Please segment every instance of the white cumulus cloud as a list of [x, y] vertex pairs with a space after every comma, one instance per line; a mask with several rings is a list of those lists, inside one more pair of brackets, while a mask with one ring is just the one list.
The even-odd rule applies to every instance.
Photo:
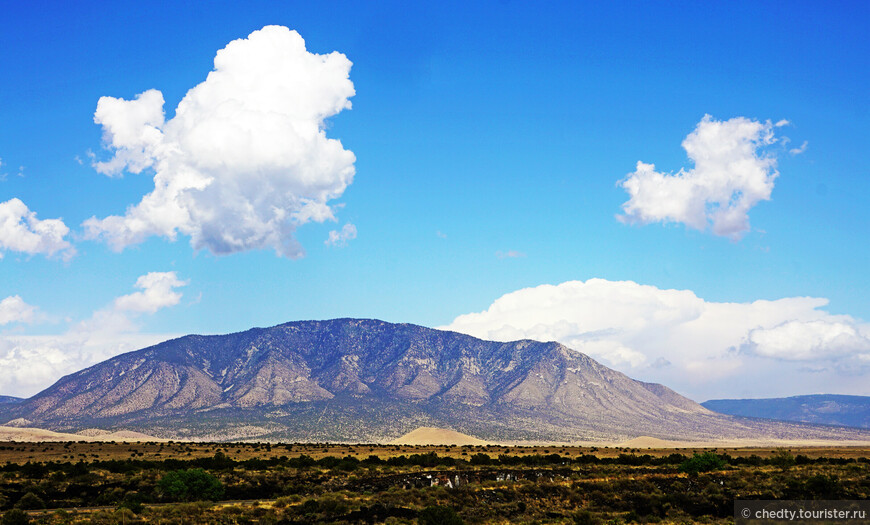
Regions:
[[174, 288], [186, 285], [188, 281], [181, 281], [174, 272], [151, 272], [138, 278], [134, 287], [141, 289], [142, 291], [118, 297], [114, 302], [115, 308], [120, 311], [125, 311], [153, 313], [162, 308], [178, 304], [183, 294], [174, 291]]
[[[544, 341], [558, 341], [635, 377], [662, 382], [685, 393], [694, 393], [696, 397], [742, 395], [745, 389], [756, 395], [776, 395], [789, 393], [788, 388], [815, 388], [819, 391], [842, 392], [842, 388], [863, 389], [862, 383], [841, 382], [840, 372], [864, 365], [864, 376], [870, 372], [870, 325], [848, 316], [831, 314], [822, 309], [827, 303], [827, 299], [799, 297], [738, 303], [707, 302], [689, 290], [662, 289], [629, 281], [591, 279], [523, 289], [503, 295], [482, 312], [461, 315], [444, 328], [491, 340], [506, 341], [525, 338]], [[829, 371], [804, 383], [796, 383], [791, 373], [810, 364]], [[743, 383], [750, 376], [753, 382]]]
[[[77, 371], [122, 353], [146, 347], [171, 338], [174, 334], [149, 334], [141, 332], [137, 318], [143, 314], [151, 314], [162, 308], [177, 305], [182, 295], [172, 289], [187, 283], [179, 280], [174, 272], [153, 272], [142, 276], [135, 283], [142, 291], [118, 297], [106, 307], [94, 312], [90, 318], [76, 323], [63, 333], [55, 335], [0, 335], [0, 395], [30, 396], [47, 387], [64, 375]], [[2, 324], [4, 306], [8, 299], [0, 303], [0, 324]]]
[[49, 256], [58, 255], [65, 260], [72, 258], [76, 252], [74, 248], [64, 237], [69, 233], [69, 229], [61, 219], [50, 219], [40, 220], [36, 218], [36, 213], [32, 211], [18, 198], [14, 198], [0, 204], [0, 259], [3, 255], [3, 251], [15, 251], [30, 254], [43, 254]]
[[783, 123], [761, 122], [743, 117], [738, 117], [723, 121], [714, 120], [710, 115], [705, 115], [694, 131], [687, 136], [682, 145], [695, 167], [670, 174], [656, 171], [655, 165], [638, 161], [635, 171], [620, 181], [619, 185], [628, 192], [630, 199], [622, 205], [624, 214], [617, 217], [622, 221], [632, 223], [673, 222], [682, 223], [691, 228], [703, 231], [709, 227], [714, 234], [738, 240], [750, 229], [748, 211], [760, 201], [769, 200], [777, 177], [776, 160], [765, 148], [777, 141], [772, 130]]
[[285, 257], [299, 257], [304, 253], [293, 235], [297, 227], [311, 221], [336, 220], [329, 202], [341, 196], [353, 179], [355, 156], [337, 140], [326, 137], [326, 119], [352, 106], [348, 99], [356, 93], [348, 75], [352, 64], [342, 53], [317, 54], [308, 52], [301, 35], [283, 26], [267, 26], [227, 45], [214, 58], [214, 69], [203, 82], [187, 92], [170, 120], [165, 120], [162, 94], [156, 90], [145, 91], [132, 100], [104, 97], [99, 100], [94, 121], [103, 127], [105, 145], [115, 153], [111, 159], [95, 163], [96, 170], [110, 175], [153, 169], [155, 188], [121, 216], [88, 219], [84, 224], [87, 238], [103, 238], [117, 251], [155, 235], [175, 239], [179, 233], [190, 236], [191, 246], [218, 254], [270, 248]]
[[328, 237], [324, 243], [329, 246], [334, 246], [343, 247], [351, 240], [356, 238], [357, 232], [355, 225], [347, 222], [340, 231], [336, 230], [331, 230], [328, 235]]
[[0, 325], [4, 325], [17, 322], [22, 322], [26, 323], [32, 321], [37, 310], [37, 307], [27, 304], [20, 296], [16, 295], [7, 297], [0, 302]]
[[751, 330], [743, 349], [761, 356], [790, 360], [813, 360], [846, 357], [854, 355], [864, 359], [870, 359], [870, 327], [855, 323], [852, 319], [831, 317], [817, 320], [801, 322], [797, 321], [788, 321], [776, 326]]
[[144, 169], [152, 166], [159, 153], [158, 149], [163, 141], [163, 134], [161, 130], [164, 124], [163, 97], [160, 91], [152, 89], [140, 94], [132, 101], [109, 97], [100, 97], [93, 121], [103, 127], [105, 143], [115, 149], [115, 155], [111, 160], [103, 162], [95, 162], [94, 166], [98, 172], [113, 176], [120, 175], [125, 169], [133, 173], [139, 173]]

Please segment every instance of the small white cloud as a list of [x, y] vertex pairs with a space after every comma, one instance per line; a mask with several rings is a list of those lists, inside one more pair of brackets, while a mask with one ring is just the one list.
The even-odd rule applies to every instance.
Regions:
[[439, 230], [436, 231], [436, 236], [442, 239], [446, 239], [448, 237], [447, 234], [446, 234]]
[[357, 232], [355, 225], [347, 222], [340, 231], [333, 230], [329, 232], [327, 240], [323, 243], [329, 246], [345, 247], [349, 241], [356, 238]]
[[[154, 313], [159, 309], [179, 304], [181, 294], [171, 289], [186, 284], [178, 279], [174, 272], [152, 272], [137, 279], [135, 286], [143, 291], [117, 297], [109, 306], [94, 312], [90, 318], [75, 324], [62, 334], [33, 336], [23, 335], [0, 335], [0, 384], [5, 395], [30, 396], [49, 386], [59, 378], [125, 352], [147, 347], [176, 336], [175, 334], [142, 334], [136, 320], [142, 314]], [[0, 313], [3, 309], [4, 300], [0, 305]]]
[[804, 153], [807, 149], [808, 145], [808, 141], [804, 141], [801, 145], [800, 147], [791, 149], [790, 148], [789, 153], [792, 155], [796, 155]]
[[14, 198], [0, 204], [0, 259], [5, 251], [15, 251], [30, 254], [43, 254], [48, 256], [59, 255], [65, 260], [72, 258], [76, 252], [74, 248], [64, 237], [69, 233], [69, 229], [61, 219], [52, 219], [38, 220], [35, 212], [32, 212], [20, 199]]
[[773, 126], [769, 121], [764, 123], [742, 117], [733, 118], [726, 121], [717, 121], [707, 114], [681, 144], [695, 167], [688, 170], [683, 169], [674, 175], [656, 171], [655, 165], [638, 162], [635, 171], [618, 183], [631, 197], [622, 207], [624, 214], [616, 217], [625, 223], [680, 222], [691, 228], [703, 231], [710, 227], [714, 234], [738, 240], [750, 229], [748, 211], [761, 200], [769, 200], [777, 176], [776, 159], [765, 153], [764, 147], [774, 143]]
[[521, 258], [526, 257], [526, 254], [522, 252], [514, 250], [509, 250], [507, 251], [498, 251], [495, 253], [496, 257], [500, 259], [513, 258]]
[[778, 128], [791, 125], [791, 122], [785, 119], [782, 119], [778, 121], [773, 125]]
[[173, 118], [165, 121], [162, 94], [156, 90], [145, 91], [132, 100], [104, 97], [99, 100], [94, 119], [103, 128], [105, 145], [115, 153], [111, 159], [94, 163], [97, 170], [109, 175], [153, 169], [155, 188], [122, 215], [85, 220], [86, 238], [106, 240], [117, 251], [152, 236], [163, 236], [173, 241], [179, 233], [190, 236], [191, 246], [220, 255], [255, 249], [274, 249], [279, 255], [294, 258], [305, 254], [293, 235], [299, 225], [336, 219], [329, 202], [339, 197], [353, 180], [355, 156], [337, 140], [326, 137], [327, 119], [352, 106], [349, 100], [355, 93], [349, 74], [351, 63], [342, 53], [316, 54], [307, 51], [301, 35], [282, 26], [269, 26], [232, 42], [216, 53], [214, 68], [203, 82], [189, 90], [177, 107]]
[[138, 278], [135, 287], [143, 290], [141, 291], [119, 297], [114, 301], [115, 308], [120, 311], [124, 311], [154, 313], [161, 308], [178, 304], [182, 295], [173, 288], [187, 285], [188, 281], [180, 281], [174, 271], [172, 272], [151, 272]]
[[37, 307], [27, 304], [20, 296], [16, 295], [7, 297], [0, 302], [0, 325], [4, 325], [18, 322], [23, 323], [27, 323], [32, 321], [37, 310]]

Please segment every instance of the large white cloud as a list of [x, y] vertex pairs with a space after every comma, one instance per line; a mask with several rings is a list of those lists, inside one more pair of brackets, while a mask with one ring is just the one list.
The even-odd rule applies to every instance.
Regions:
[[192, 247], [222, 254], [269, 247], [285, 257], [300, 257], [304, 252], [294, 237], [295, 228], [310, 221], [336, 220], [329, 202], [339, 197], [353, 180], [355, 156], [337, 140], [326, 137], [324, 120], [352, 106], [348, 99], [356, 93], [348, 75], [352, 63], [341, 53], [315, 54], [307, 51], [301, 35], [283, 26], [267, 26], [243, 39], [233, 41], [215, 55], [214, 68], [205, 81], [188, 91], [177, 107], [173, 118], [165, 121], [162, 94], [154, 89], [144, 92], [131, 101], [106, 96], [99, 99], [94, 121], [103, 127], [106, 146], [115, 152], [111, 159], [94, 164], [98, 171], [114, 176], [125, 170], [136, 173], [153, 168], [155, 188], [122, 216], [89, 219], [84, 223], [87, 238], [103, 238], [117, 251], [153, 235], [175, 239], [178, 233], [189, 235]]
[[66, 332], [56, 335], [0, 335], [0, 395], [30, 396], [47, 387], [64, 375], [77, 371], [122, 353], [146, 347], [171, 338], [174, 334], [151, 334], [141, 333], [137, 318], [144, 313], [154, 313], [159, 309], [177, 304], [182, 295], [172, 289], [187, 284], [180, 280], [174, 272], [153, 272], [140, 277], [135, 284], [144, 291], [121, 296], [104, 308], [97, 311], [88, 319], [75, 323]]
[[[826, 299], [799, 297], [739, 303], [706, 302], [690, 290], [666, 290], [629, 281], [617, 282], [599, 279], [591, 279], [517, 290], [499, 297], [486, 311], [461, 315], [445, 328], [487, 339], [503, 341], [525, 338], [547, 341], [558, 341], [635, 377], [662, 382], [698, 398], [744, 395], [744, 391], [760, 396], [792, 393], [809, 388], [837, 392], [858, 386], [838, 381], [844, 371], [867, 375], [870, 370], [870, 325], [844, 315], [833, 315], [822, 309], [827, 303]], [[816, 371], [806, 383], [796, 384], [791, 373], [806, 373]], [[750, 378], [758, 383], [743, 384]]]
[[61, 219], [50, 219], [40, 220], [36, 218], [36, 213], [32, 211], [19, 198], [14, 198], [0, 204], [0, 259], [5, 251], [15, 251], [30, 254], [59, 255], [65, 260], [72, 258], [76, 252], [72, 245], [64, 238], [69, 233], [69, 229]]
[[17, 322], [29, 322], [33, 319], [37, 309], [34, 306], [27, 304], [20, 296], [16, 295], [7, 297], [0, 302], [0, 325], [4, 325]]
[[624, 214], [617, 217], [621, 220], [629, 223], [678, 222], [698, 230], [706, 230], [709, 226], [714, 234], [738, 240], [750, 229], [748, 211], [759, 202], [770, 199], [777, 173], [775, 158], [765, 147], [777, 142], [772, 129], [777, 126], [768, 121], [761, 122], [742, 117], [721, 121], [714, 120], [710, 115], [705, 115], [693, 132], [681, 143], [695, 167], [672, 174], [655, 171], [655, 165], [638, 161], [635, 171], [619, 182], [631, 197], [622, 207]]

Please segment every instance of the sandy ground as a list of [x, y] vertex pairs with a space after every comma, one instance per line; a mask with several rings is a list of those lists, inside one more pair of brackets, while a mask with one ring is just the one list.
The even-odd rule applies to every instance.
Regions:
[[527, 442], [488, 442], [466, 434], [447, 429], [428, 427], [421, 427], [390, 442], [389, 444], [418, 445], [481, 445], [534, 446], [562, 445], [576, 447], [599, 447], [643, 449], [729, 448], [816, 447], [870, 447], [870, 441], [805, 440], [748, 439], [742, 440], [680, 441], [663, 439], [647, 436], [643, 436], [620, 442], [587, 442], [565, 443]]
[[89, 429], [76, 434], [61, 433], [43, 429], [0, 426], [0, 441], [27, 442], [82, 441], [109, 441], [140, 442], [147, 441], [152, 442], [167, 441], [137, 432], [127, 431], [110, 432], [97, 429]]
[[688, 441], [682, 441], [664, 440], [647, 436], [642, 436], [618, 444], [610, 443], [605, 445], [629, 448], [648, 448], [652, 449], [671, 448], [735, 448], [758, 447], [819, 447], [834, 446], [843, 447], [847, 446], [864, 447], [870, 446], [870, 441], [806, 440], [747, 439], [743, 440]]
[[420, 445], [486, 445], [488, 442], [463, 433], [447, 429], [431, 427], [420, 427], [390, 442], [389, 444]]
[[[389, 445], [478, 446], [489, 445], [512, 446], [544, 446], [599, 447], [635, 449], [673, 449], [724, 448], [733, 449], [746, 448], [859, 447], [866, 448], [870, 447], [870, 441], [802, 440], [753, 439], [737, 440], [683, 441], [668, 440], [647, 436], [642, 436], [620, 442], [587, 442], [565, 443], [535, 442], [495, 442], [483, 440], [476, 437], [448, 429], [431, 427], [420, 427], [388, 443]], [[55, 432], [39, 428], [0, 426], [0, 442], [59, 442], [76, 441], [99, 442], [163, 442], [167, 440], [132, 431], [118, 431], [114, 432], [98, 429], [86, 429], [74, 434]]]

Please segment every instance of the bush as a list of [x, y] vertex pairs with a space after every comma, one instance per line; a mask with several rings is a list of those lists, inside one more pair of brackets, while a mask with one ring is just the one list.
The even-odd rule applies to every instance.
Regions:
[[141, 501], [137, 493], [131, 492], [126, 494], [121, 502], [118, 506], [118, 509], [127, 509], [131, 511], [135, 514], [140, 514], [144, 510], [144, 506]]
[[422, 510], [418, 516], [418, 523], [421, 525], [463, 525], [463, 521], [453, 508], [445, 506], [429, 506]]
[[45, 504], [43, 500], [38, 496], [32, 492], [28, 492], [16, 503], [15, 507], [21, 509], [29, 510], [45, 508]]
[[30, 519], [26, 512], [19, 509], [14, 509], [5, 513], [0, 524], [5, 525], [26, 525], [30, 523]]
[[784, 470], [785, 470], [796, 464], [795, 458], [788, 449], [778, 449], [775, 454], [771, 457], [769, 461], [771, 465], [777, 466]]
[[580, 510], [573, 514], [572, 518], [575, 525], [596, 525], [601, 522], [590, 511], [586, 510]]
[[720, 457], [712, 452], [707, 451], [702, 454], [696, 453], [690, 458], [680, 464], [680, 471], [695, 475], [701, 472], [706, 472], [714, 470], [719, 470], [725, 467], [725, 461]]
[[218, 500], [223, 496], [224, 488], [221, 482], [214, 476], [199, 468], [197, 469], [180, 469], [165, 474], [158, 483], [158, 488], [165, 496], [173, 501], [181, 501]]
[[488, 465], [492, 463], [492, 459], [488, 454], [482, 453], [477, 453], [472, 455], [470, 459], [470, 463], [474, 465]]
[[816, 499], [825, 499], [832, 500], [841, 498], [843, 490], [838, 478], [819, 474], [808, 478], [805, 484], [806, 491], [811, 498]]

